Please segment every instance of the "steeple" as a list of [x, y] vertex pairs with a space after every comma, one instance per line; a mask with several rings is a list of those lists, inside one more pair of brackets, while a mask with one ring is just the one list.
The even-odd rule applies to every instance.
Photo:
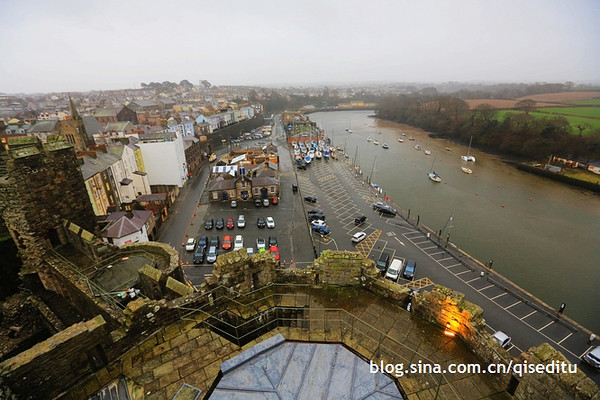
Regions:
[[86, 149], [89, 145], [89, 140], [82, 117], [81, 117], [76, 108], [70, 95], [69, 96], [69, 102], [71, 115], [71, 119], [75, 122], [77, 126], [77, 130], [81, 140], [81, 143], [84, 143]]

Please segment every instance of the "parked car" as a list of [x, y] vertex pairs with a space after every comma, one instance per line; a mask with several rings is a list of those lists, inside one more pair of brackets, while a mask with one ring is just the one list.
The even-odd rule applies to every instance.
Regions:
[[204, 257], [207, 247], [208, 243], [208, 239], [207, 236], [201, 236], [197, 241], [196, 249], [194, 254], [193, 261], [194, 264], [201, 264], [203, 261]]
[[215, 246], [210, 246], [207, 254], [206, 259], [207, 263], [213, 263], [216, 261], [217, 255], [217, 247]]
[[254, 255], [255, 251], [254, 253], [254, 248], [250, 247], [248, 248], [246, 248], [247, 255], [250, 256]]
[[390, 257], [389, 253], [382, 252], [376, 262], [376, 268], [381, 272], [385, 272], [387, 268], [389, 263]]
[[278, 246], [278, 244], [276, 236], [269, 236], [268, 239], [268, 245], [271, 246]]
[[296, 184], [292, 184], [292, 189], [293, 193], [296, 193], [298, 190], [298, 185]]
[[387, 204], [383, 202], [374, 202], [372, 205], [373, 210], [377, 210], [377, 211], [382, 207], [386, 206]]
[[218, 236], [212, 236], [210, 240], [209, 246], [214, 246], [218, 248], [220, 245], [220, 237]]
[[257, 220], [257, 224], [258, 228], [265, 228], [266, 225], [265, 220], [263, 217], [258, 217]]
[[383, 215], [394, 216], [397, 214], [397, 210], [388, 205], [381, 207], [378, 211]]
[[237, 223], [237, 227], [240, 228], [244, 228], [245, 226], [245, 219], [244, 215], [238, 215]]
[[233, 218], [229, 217], [227, 220], [226, 225], [227, 229], [232, 229], [236, 226], [235, 225]]
[[258, 198], [254, 200], [254, 203], [256, 207], [261, 207], [262, 205], [262, 200]]
[[387, 279], [397, 282], [401, 271], [404, 264], [402, 259], [398, 259], [396, 258], [392, 260], [392, 261], [386, 272], [385, 277]]
[[195, 238], [188, 238], [185, 244], [185, 250], [188, 251], [194, 251], [196, 243], [196, 242]]
[[318, 220], [325, 221], [325, 215], [321, 213], [322, 214], [309, 214], [308, 217], [309, 221], [314, 221]]
[[311, 220], [311, 225], [314, 226], [326, 226], [326, 222], [323, 220], [318, 219], [316, 220]]
[[508, 335], [501, 331], [497, 331], [492, 335], [493, 337], [498, 343], [502, 348], [506, 348], [510, 345], [511, 341], [511, 337], [508, 336]]
[[408, 260], [404, 269], [403, 273], [403, 277], [407, 279], [412, 280], [414, 277], [416, 266], [416, 262], [413, 260]]
[[266, 247], [266, 243], [264, 238], [260, 237], [259, 236], [256, 240], [256, 243], [257, 251], [261, 249], [265, 249]]
[[266, 218], [266, 224], [267, 228], [271, 229], [275, 228], [275, 223], [273, 217], [270, 217], [270, 216]]
[[261, 204], [265, 207], [269, 207], [270, 203], [268, 198], [266, 198], [262, 200], [263, 202], [263, 204]]
[[237, 202], [236, 200], [232, 200], [230, 204], [231, 208], [236, 208], [237, 206]]
[[230, 250], [232, 247], [232, 237], [228, 235], [227, 235], [223, 237], [222, 248], [225, 250]]
[[270, 246], [269, 250], [271, 254], [275, 259], [277, 261], [279, 261], [280, 257], [279, 251], [277, 246]]
[[308, 215], [315, 214], [323, 214], [323, 211], [319, 209], [312, 209], [307, 212]]
[[278, 197], [273, 197], [271, 201], [273, 205], [278, 205], [279, 200]]
[[365, 232], [358, 232], [353, 235], [352, 240], [353, 243], [358, 243], [365, 239], [367, 235]]
[[312, 226], [312, 230], [322, 235], [328, 235], [330, 232], [330, 228], [324, 225], [314, 225], [316, 226]]
[[234, 246], [233, 251], [238, 250], [242, 248], [244, 243], [242, 235], [236, 235], [234, 242]]
[[584, 361], [595, 368], [600, 370], [600, 346], [597, 346], [592, 349], [588, 351], [581, 357], [583, 361]]
[[367, 217], [363, 215], [357, 215], [355, 218], [354, 222], [356, 226], [360, 225], [366, 221]]
[[205, 220], [204, 228], [207, 230], [211, 230], [213, 228], [214, 224], [214, 220], [212, 218]]
[[317, 200], [316, 196], [306, 196], [305, 195], [304, 200], [311, 203], [316, 203], [317, 201]]
[[215, 223], [215, 228], [219, 230], [223, 229], [225, 225], [224, 219], [222, 218], [218, 218]]

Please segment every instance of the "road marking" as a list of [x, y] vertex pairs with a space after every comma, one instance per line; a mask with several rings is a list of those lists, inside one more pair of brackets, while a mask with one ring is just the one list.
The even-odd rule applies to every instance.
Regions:
[[396, 236], [396, 233], [392, 231], [393, 232], [387, 232], [387, 236]]
[[[437, 248], [437, 246], [429, 246], [431, 247], [426, 247], [420, 249], [423, 251], [430, 249]], [[423, 243], [422, 241], [421, 243]]]
[[[413, 245], [414, 244], [417, 246], [424, 243], [429, 243], [429, 241], [425, 240], [426, 241], [416, 242], [413, 241]], [[410, 238], [408, 239], [412, 241], [412, 238]]]
[[535, 313], [537, 312], [535, 310], [525, 316], [519, 319], [522, 320], [523, 320], [528, 317], [534, 314]]
[[522, 302], [519, 300], [517, 301], [511, 305], [503, 309], [507, 310], [512, 307]]
[[457, 263], [449, 266], [444, 267], [447, 269], [462, 265], [461, 263]]
[[487, 289], [496, 286], [492, 284], [489, 285], [480, 289], [477, 290], [479, 291], [485, 290]]
[[503, 296], [507, 294], [507, 292], [504, 292], [500, 294], [496, 296], [495, 295], [492, 299], [491, 297], [491, 300], [494, 300], [499, 297]]
[[454, 275], [457, 276], [458, 276], [465, 273], [470, 272], [472, 271], [470, 270], [467, 270], [460, 272]]
[[591, 349], [595, 346], [591, 346], [587, 348], [578, 358], [580, 358]]
[[569, 338], [573, 333], [572, 331], [571, 333], [570, 333], [565, 337], [558, 342], [556, 343], [560, 345], [563, 341]]
[[479, 275], [478, 277], [477, 277], [465, 282], [466, 283], [468, 284], [476, 280], [480, 279]]
[[399, 239], [397, 238], [399, 237], [394, 237], [401, 245], [405, 246], [405, 244]]
[[439, 263], [440, 263], [444, 261], [454, 259], [453, 257], [446, 257], [448, 258], [443, 258], [436, 261]]
[[543, 327], [537, 330], [539, 332], [544, 329], [550, 325], [554, 323], [554, 321], [551, 321]]
[[[428, 254], [430, 257], [436, 255], [440, 254], [444, 254], [446, 252], [442, 251], [439, 251], [441, 252], [436, 252]], [[439, 262], [441, 260], [435, 260]]]

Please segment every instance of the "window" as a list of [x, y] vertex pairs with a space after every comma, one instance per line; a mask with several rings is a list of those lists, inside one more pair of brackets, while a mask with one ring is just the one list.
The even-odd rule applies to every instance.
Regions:
[[275, 187], [273, 186], [270, 187], [270, 192], [273, 193], [275, 192]]
[[254, 195], [258, 195], [259, 193], [259, 189], [258, 188], [254, 188]]

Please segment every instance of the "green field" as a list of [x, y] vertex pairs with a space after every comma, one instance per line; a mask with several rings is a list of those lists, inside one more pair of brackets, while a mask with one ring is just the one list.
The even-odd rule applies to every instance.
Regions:
[[[600, 119], [596, 119], [581, 117], [570, 116], [566, 115], [550, 114], [538, 112], [530, 112], [529, 115], [538, 118], [552, 118], [556, 116], [562, 116], [568, 121], [572, 128], [572, 134], [579, 134], [579, 130], [577, 129], [577, 125], [582, 125], [588, 122], [591, 126], [591, 129], [588, 129], [583, 132], [583, 136], [590, 134], [590, 132], [600, 129]], [[497, 113], [497, 118], [499, 121], [503, 121], [507, 114], [521, 114], [522, 112], [511, 110], [499, 110]], [[569, 110], [572, 110], [576, 108], [566, 108]], [[548, 110], [545, 107], [544, 110]]]
[[565, 114], [583, 117], [591, 117], [600, 118], [600, 107], [544, 107], [542, 108], [538, 108], [537, 111], [542, 112], [546, 112], [554, 114]]

